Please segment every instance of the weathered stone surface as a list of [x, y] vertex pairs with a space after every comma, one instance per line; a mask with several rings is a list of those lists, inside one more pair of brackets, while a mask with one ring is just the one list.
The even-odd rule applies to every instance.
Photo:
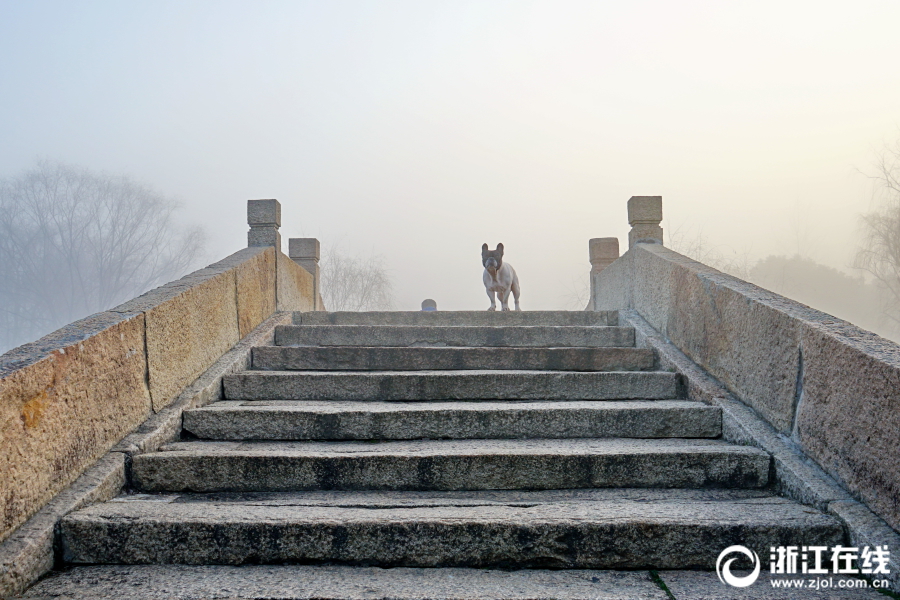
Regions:
[[251, 349], [257, 345], [274, 343], [274, 327], [291, 321], [291, 313], [283, 312], [271, 316], [218, 360], [180, 394], [178, 398], [170, 405], [149, 418], [132, 433], [124, 437], [112, 450], [131, 455], [156, 451], [161, 446], [174, 440], [181, 434], [183, 415], [186, 410], [208, 405], [223, 398], [222, 379], [225, 375], [241, 371], [249, 367]]
[[377, 444], [362, 442], [187, 442], [168, 444], [161, 452], [134, 456], [132, 469], [133, 485], [143, 491], [258, 491], [391, 489], [399, 490], [560, 489], [612, 487], [749, 488], [766, 486], [771, 458], [759, 449], [727, 444], [717, 440], [645, 439], [611, 439], [424, 440], [384, 442]]
[[276, 283], [275, 252], [272, 247], [247, 249], [259, 252], [254, 256], [243, 261], [235, 267], [238, 323], [239, 338], [243, 338], [276, 311]]
[[[813, 576], [800, 574], [796, 576], [784, 575], [771, 575], [764, 566], [761, 573], [755, 584], [745, 588], [736, 588], [722, 583], [714, 571], [660, 571], [659, 576], [677, 600], [884, 600], [885, 596], [874, 589], [867, 582], [849, 577], [836, 575]], [[800, 589], [772, 583], [793, 580], [802, 580], [804, 583], [821, 578], [834, 587], [819, 589]], [[735, 570], [734, 574], [738, 576], [747, 576], [748, 572]], [[760, 559], [765, 563], [765, 559], [760, 552]]]
[[288, 256], [295, 260], [299, 259], [304, 260], [306, 259], [318, 261], [320, 257], [320, 244], [318, 238], [290, 238]]
[[515, 566], [519, 568], [712, 568], [721, 549], [739, 543], [766, 554], [770, 546], [814, 544], [832, 546], [843, 541], [843, 531], [835, 518], [766, 493], [715, 490], [583, 490], [567, 492], [469, 492], [419, 493], [407, 492], [256, 494], [205, 496], [133, 496], [84, 509], [66, 517], [60, 525], [65, 560], [75, 563], [126, 563], [238, 564], [325, 561], [364, 563], [374, 566]]
[[150, 387], [154, 410], [160, 410], [171, 403], [186, 387], [239, 340], [235, 269], [220, 270], [214, 265], [144, 295], [135, 301], [145, 303], [146, 342]]
[[900, 346], [833, 317], [724, 274], [658, 246], [645, 245], [632, 250], [594, 278], [594, 307], [606, 309], [635, 308], [655, 329], [770, 423], [781, 434], [794, 437], [804, 452], [893, 526], [900, 527], [900, 450], [895, 432], [900, 428]]
[[281, 223], [281, 203], [276, 199], [247, 200], [247, 223], [251, 226], [261, 226], [280, 227]]
[[608, 326], [604, 327], [559, 326], [386, 326], [350, 325], [302, 325], [279, 327], [276, 331], [276, 341], [277, 345], [332, 346], [361, 345], [372, 346], [470, 346], [491, 347], [508, 346], [531, 347], [633, 347], [633, 331], [629, 328]]
[[589, 326], [618, 326], [616, 311], [477, 311], [383, 311], [361, 312], [330, 312], [319, 311], [294, 313], [294, 325], [388, 325], [411, 326]]
[[845, 525], [850, 545], [861, 548], [866, 547], [887, 546], [891, 553], [888, 569], [889, 574], [877, 576], [890, 582], [891, 592], [900, 593], [900, 556], [895, 549], [900, 547], [900, 535], [861, 503], [853, 501], [836, 501], [828, 504], [828, 512], [838, 517]]
[[151, 412], [150, 396], [145, 382], [144, 317], [139, 314], [100, 313], [77, 322], [4, 356], [0, 372], [0, 539], [5, 538], [98, 459], [121, 438], [141, 423]]
[[830, 502], [852, 500], [847, 491], [842, 488], [816, 464], [780, 435], [752, 409], [734, 398], [727, 389], [708, 375], [674, 346], [656, 333], [644, 319], [633, 310], [622, 311], [621, 319], [635, 328], [636, 342], [641, 347], [651, 348], [657, 353], [661, 367], [681, 373], [686, 397], [721, 408], [723, 417], [723, 438], [730, 442], [759, 447], [771, 454], [775, 468], [775, 485], [779, 492], [796, 501], [825, 510]]
[[653, 223], [657, 224], [661, 222], [663, 217], [661, 196], [632, 196], [627, 203], [628, 223], [633, 226], [638, 223]]
[[712, 438], [721, 436], [721, 410], [695, 402], [655, 400], [649, 401], [491, 402], [402, 403], [321, 401], [219, 402], [202, 409], [184, 412], [184, 428], [198, 438], [226, 440], [301, 440], [311, 439], [338, 440], [369, 439], [393, 440], [404, 439], [483, 439], [613, 437], [657, 438], [661, 437]]
[[248, 232], [248, 247], [273, 247], [280, 251], [281, 247], [281, 235], [277, 227], [269, 226], [251, 226]]
[[316, 307], [316, 296], [315, 281], [312, 274], [279, 251], [276, 255], [277, 279], [277, 310], [282, 311], [313, 311]]
[[120, 493], [125, 483], [124, 455], [117, 453], [109, 453], [86, 471], [67, 489], [55, 497], [24, 524], [12, 533], [0, 546], [0, 595], [5, 597], [9, 594], [18, 593], [54, 567], [54, 557], [55, 528], [59, 519], [66, 514], [94, 502], [105, 502]]
[[[600, 308], [633, 308], [655, 328], [690, 358], [727, 386], [733, 393], [756, 410], [780, 432], [791, 433], [796, 402], [801, 323], [797, 316], [805, 307], [750, 284], [719, 272], [658, 245], [642, 245], [627, 252], [628, 260], [619, 267], [618, 261], [595, 278], [596, 306]], [[615, 290], [620, 287], [631, 289], [624, 293]], [[609, 304], [625, 301], [627, 306]]]
[[804, 451], [833, 476], [896, 529], [900, 529], [900, 348], [894, 343], [846, 324], [827, 324], [808, 323], [803, 327], [802, 344], [801, 396], [798, 411], [796, 435]]
[[330, 347], [290, 347], [270, 346], [255, 348], [253, 354], [253, 368], [263, 370], [341, 370], [345, 371], [370, 370], [470, 370], [474, 369], [596, 371], [644, 371], [654, 368], [654, 356], [651, 350], [631, 348], [520, 348], [498, 347], [490, 348], [468, 347], [375, 347], [358, 346]]
[[619, 245], [618, 238], [594, 238], [589, 240], [589, 256], [591, 267], [591, 275], [598, 273], [607, 267], [614, 261], [619, 258]]
[[671, 399], [675, 398], [678, 377], [675, 373], [657, 372], [600, 372], [508, 371], [354, 372], [339, 373], [304, 371], [252, 371], [226, 376], [224, 380], [226, 398], [233, 400], [258, 400], [281, 399], [308, 400], [478, 400], [482, 399], [543, 400]]
[[53, 598], [60, 600], [154, 600], [227, 598], [234, 600], [450, 600], [668, 600], [668, 596], [651, 579], [646, 571], [526, 570], [515, 571], [455, 568], [432, 569], [398, 568], [389, 569], [337, 566], [264, 565], [228, 566], [144, 565], [112, 565], [106, 566], [78, 567], [45, 579], [22, 598], [28, 599]]

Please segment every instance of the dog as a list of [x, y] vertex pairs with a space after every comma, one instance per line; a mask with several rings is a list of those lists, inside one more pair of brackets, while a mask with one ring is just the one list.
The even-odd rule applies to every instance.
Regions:
[[504, 246], [500, 242], [495, 250], [489, 250], [488, 243], [482, 245], [482, 261], [484, 268], [483, 281], [491, 303], [489, 311], [496, 311], [495, 293], [499, 298], [502, 311], [510, 311], [508, 303], [510, 293], [514, 295], [515, 310], [520, 311], [519, 299], [520, 293], [520, 287], [517, 275], [513, 267], [509, 264], [503, 262]]

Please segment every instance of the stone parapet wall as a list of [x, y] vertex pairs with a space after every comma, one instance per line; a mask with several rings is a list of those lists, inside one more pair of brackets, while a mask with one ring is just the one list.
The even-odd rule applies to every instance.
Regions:
[[711, 268], [656, 244], [636, 244], [623, 256], [592, 277], [590, 306], [595, 310], [633, 309], [639, 313], [651, 326], [749, 406], [895, 529], [900, 529], [900, 346], [851, 324]]
[[189, 385], [241, 339], [276, 311], [314, 310], [313, 276], [272, 246], [246, 248], [225, 259], [114, 308], [86, 318], [0, 356], [0, 542], [4, 539], [140, 424], [169, 405]]

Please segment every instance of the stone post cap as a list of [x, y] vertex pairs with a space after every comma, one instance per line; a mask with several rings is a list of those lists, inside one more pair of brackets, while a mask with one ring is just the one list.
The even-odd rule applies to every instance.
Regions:
[[627, 202], [628, 218], [629, 224], [633, 226], [638, 223], [660, 224], [662, 217], [662, 196], [632, 196]]
[[275, 199], [260, 199], [258, 200], [248, 200], [247, 205], [247, 214], [248, 224], [252, 227], [280, 227], [281, 223], [281, 205], [279, 201]]
[[320, 257], [320, 241], [316, 238], [289, 238], [288, 251], [289, 257], [293, 259], [313, 259], [318, 261]]
[[615, 237], [608, 237], [606, 238], [594, 238], [589, 240], [589, 254], [591, 263], [614, 260], [619, 258], [619, 240]]

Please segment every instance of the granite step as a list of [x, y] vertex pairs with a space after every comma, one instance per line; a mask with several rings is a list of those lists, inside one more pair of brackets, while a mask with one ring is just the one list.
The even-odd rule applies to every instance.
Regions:
[[225, 398], [231, 400], [343, 400], [366, 401], [483, 400], [607, 400], [630, 399], [675, 399], [678, 393], [678, 375], [670, 372], [583, 372], [498, 370], [494, 371], [429, 371], [359, 372], [273, 371], [248, 371], [226, 376], [224, 380]]
[[325, 312], [293, 312], [293, 321], [295, 325], [387, 325], [410, 326], [596, 326], [618, 325], [618, 311], [437, 311], [432, 312], [417, 311]]
[[758, 488], [768, 485], [771, 456], [756, 448], [703, 439], [606, 439], [452, 440], [422, 440], [379, 442], [182, 442], [165, 445], [159, 452], [133, 456], [131, 477], [134, 488], [145, 492], [178, 491], [211, 492], [327, 490], [495, 490], [627, 487], [688, 488]]
[[261, 346], [252, 350], [252, 368], [259, 370], [389, 371], [438, 370], [546, 370], [569, 371], [644, 371], [653, 369], [655, 360], [652, 350], [633, 348], [529, 348], [493, 347], [388, 347], [342, 346], [319, 347], [309, 346]]
[[604, 326], [393, 326], [359, 325], [281, 325], [275, 329], [275, 344], [282, 346], [379, 346], [402, 347], [411, 346], [492, 347], [634, 347], [634, 330], [630, 327]]
[[698, 402], [683, 400], [630, 401], [504, 402], [406, 402], [402, 403], [335, 401], [220, 401], [203, 408], [186, 411], [183, 416], [183, 428], [197, 438], [219, 440], [351, 440], [474, 439], [614, 437], [627, 438], [715, 438], [721, 436], [721, 409]]
[[516, 571], [461, 568], [391, 568], [307, 565], [218, 565], [206, 566], [184, 565], [97, 565], [72, 568], [44, 579], [21, 598], [32, 600], [208, 600], [214, 599], [243, 600], [623, 600], [669, 600], [669, 596], [653, 580], [647, 571], [570, 570], [566, 571], [529, 569]]
[[756, 490], [624, 490], [620, 489], [534, 492], [457, 492], [453, 493], [369, 492], [193, 495], [185, 494], [127, 496], [76, 511], [62, 519], [59, 532], [64, 561], [76, 564], [139, 564], [162, 563], [224, 565], [326, 562], [388, 567], [495, 567], [601, 569], [665, 569], [712, 568], [721, 550], [739, 543], [767, 557], [771, 546], [838, 545], [844, 541], [841, 522], [814, 509]]

